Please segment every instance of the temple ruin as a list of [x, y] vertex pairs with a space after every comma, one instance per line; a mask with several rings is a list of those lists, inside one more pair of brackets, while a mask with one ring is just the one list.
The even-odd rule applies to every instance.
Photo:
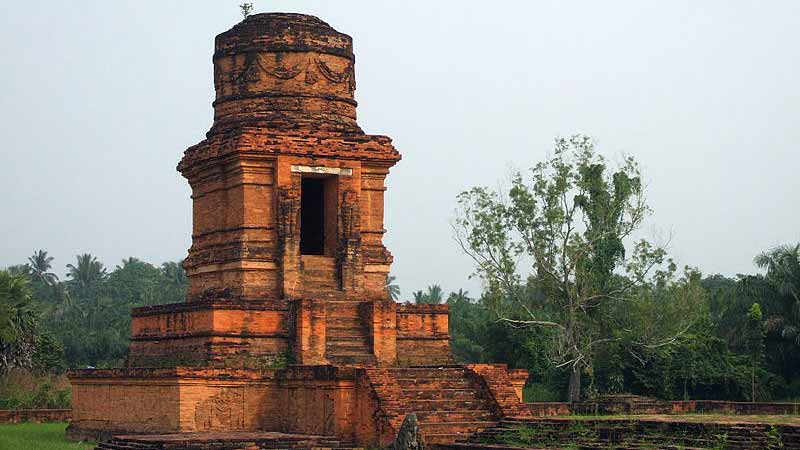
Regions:
[[530, 411], [520, 400], [527, 372], [507, 370], [503, 365], [456, 365], [450, 353], [447, 305], [396, 304], [385, 287], [393, 256], [383, 244], [386, 177], [401, 157], [389, 137], [364, 134], [356, 120], [353, 40], [315, 17], [295, 14], [257, 14], [216, 37], [213, 60], [215, 93], [213, 125], [202, 142], [186, 150], [178, 168], [192, 188], [193, 216], [192, 246], [184, 263], [190, 286], [185, 303], [136, 308], [132, 313], [132, 333], [129, 357], [125, 368], [76, 370], [69, 374], [73, 387], [73, 419], [68, 431], [69, 437], [104, 439], [117, 435], [193, 433], [198, 440], [206, 433], [228, 433], [228, 440], [251, 439], [274, 432], [321, 436], [342, 446], [378, 446], [393, 441], [405, 416], [414, 411], [427, 442], [454, 442], [511, 417], [530, 417]]

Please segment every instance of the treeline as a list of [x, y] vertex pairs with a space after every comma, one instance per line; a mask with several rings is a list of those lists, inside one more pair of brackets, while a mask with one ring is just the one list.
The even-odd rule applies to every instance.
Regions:
[[[646, 348], [638, 347], [622, 338], [598, 348], [582, 394], [583, 398], [626, 393], [669, 400], [710, 399], [740, 401], [800, 400], [800, 244], [779, 247], [758, 255], [754, 261], [765, 273], [727, 277], [720, 275], [704, 276], [695, 269], [688, 269], [674, 280], [645, 286], [611, 313], [623, 320], [608, 321], [607, 325], [621, 328], [609, 330], [610, 336], [625, 336], [633, 327], [652, 328], [642, 334], [664, 335], [653, 328], [666, 321], [689, 324], [667, 340]], [[528, 401], [564, 401], [570, 374], [569, 367], [559, 367], [553, 357], [558, 340], [545, 328], [515, 326], [504, 320], [496, 311], [497, 299], [485, 294], [475, 299], [463, 290], [445, 295], [440, 285], [434, 284], [412, 294], [416, 304], [447, 303], [450, 308], [450, 330], [452, 351], [458, 361], [476, 363], [507, 363], [510, 367], [527, 369], [532, 377], [525, 391]], [[535, 308], [540, 301], [535, 278], [526, 283], [530, 307]], [[391, 278], [390, 290], [399, 299], [400, 289]]]
[[31, 369], [41, 373], [63, 373], [67, 368], [92, 367], [111, 367], [121, 365], [127, 355], [130, 332], [130, 311], [133, 307], [183, 301], [188, 283], [182, 266], [175, 262], [167, 262], [158, 267], [133, 257], [125, 259], [110, 271], [95, 257], [90, 254], [78, 255], [74, 263], [66, 264], [67, 276], [63, 281], [53, 272], [54, 258], [41, 249], [32, 255], [26, 263], [10, 267], [0, 273], [0, 373], [6, 373], [15, 368]]
[[[657, 287], [645, 295], [658, 298], [655, 303], [642, 299], [627, 312], [631, 321], [647, 326], [654, 324], [654, 315], [670, 316], [687, 312], [679, 307], [690, 294], [701, 301], [692, 311], [691, 326], [662, 347], [633, 351], [624, 340], [604, 346], [597, 352], [583, 392], [584, 398], [605, 394], [628, 393], [670, 400], [707, 399], [750, 401], [755, 386], [755, 401], [800, 400], [800, 313], [797, 296], [800, 291], [800, 257], [797, 245], [770, 251], [757, 259], [766, 266], [766, 274], [743, 275], [733, 278], [718, 275], [703, 277], [696, 271], [690, 271], [670, 288], [663, 291]], [[451, 343], [455, 357], [463, 362], [498, 362], [529, 370], [532, 377], [526, 392], [529, 401], [565, 401], [570, 368], [558, 368], [552, 358], [555, 339], [546, 328], [515, 328], [500, 320], [489, 305], [486, 296], [475, 299], [462, 291], [450, 293], [446, 301], [450, 306]], [[640, 303], [648, 303], [652, 307], [642, 308]]]
[[451, 295], [454, 346], [461, 359], [476, 361], [500, 361], [529, 369], [534, 377], [530, 392], [534, 398], [574, 401], [603, 394], [630, 393], [669, 399], [726, 399], [759, 401], [800, 397], [800, 245], [788, 245], [764, 252], [754, 259], [764, 274], [741, 275], [733, 279], [720, 276], [703, 277], [697, 268], [686, 267], [681, 271], [667, 253], [666, 245], [640, 238], [642, 225], [651, 214], [639, 165], [631, 156], [612, 164], [596, 151], [594, 140], [582, 134], [566, 138], [557, 138], [550, 158], [510, 177], [507, 190], [475, 187], [459, 195], [457, 216], [453, 223], [456, 241], [474, 262], [475, 275], [482, 280], [483, 291], [477, 303]]

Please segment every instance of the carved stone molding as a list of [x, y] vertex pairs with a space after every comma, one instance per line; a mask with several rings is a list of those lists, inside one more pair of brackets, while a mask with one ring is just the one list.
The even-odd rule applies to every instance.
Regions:
[[[307, 53], [300, 59], [290, 65], [284, 65], [282, 53], [272, 53], [273, 58], [269, 58], [264, 54], [256, 52], [250, 52], [245, 55], [244, 63], [240, 68], [229, 73], [226, 81], [241, 86], [259, 82], [265, 76], [281, 80], [292, 80], [303, 74], [303, 81], [308, 85], [315, 85], [322, 78], [333, 84], [346, 84], [348, 91], [352, 94], [356, 88], [354, 66], [352, 62], [348, 62], [344, 70], [340, 72], [335, 71], [319, 54]], [[215, 85], [219, 86], [224, 77], [220, 70], [215, 70]], [[231, 56], [231, 64], [235, 65], [235, 56]]]

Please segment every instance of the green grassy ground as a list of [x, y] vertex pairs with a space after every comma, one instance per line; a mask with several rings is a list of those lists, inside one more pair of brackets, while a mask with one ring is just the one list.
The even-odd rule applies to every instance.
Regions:
[[44, 424], [22, 423], [24, 424], [4, 425], [0, 425], [0, 450], [90, 450], [94, 448], [95, 443], [79, 443], [66, 440], [65, 435], [66, 423], [54, 423]]

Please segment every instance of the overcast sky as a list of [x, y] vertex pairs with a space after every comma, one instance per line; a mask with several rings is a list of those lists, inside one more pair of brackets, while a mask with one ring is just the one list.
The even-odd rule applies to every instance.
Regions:
[[[386, 243], [396, 258], [393, 268], [405, 296], [436, 281], [449, 291], [464, 287], [476, 295], [480, 284], [467, 278], [473, 267], [454, 242], [450, 226], [457, 193], [477, 184], [495, 186], [514, 168], [527, 168], [548, 155], [554, 136], [581, 132], [595, 137], [606, 155], [632, 154], [642, 163], [648, 182], [648, 197], [655, 213], [647, 229], [673, 235], [670, 252], [680, 263], [696, 266], [706, 273], [753, 273], [753, 255], [776, 244], [800, 241], [800, 152], [800, 1], [491, 1], [255, 1], [255, 12], [284, 11], [315, 14], [355, 40], [359, 124], [367, 133], [391, 135], [403, 158], [388, 178]], [[213, 38], [241, 19], [237, 1], [33, 1], [0, 3], [0, 84], [4, 91], [0, 99], [0, 266], [21, 263], [39, 247], [52, 253], [59, 274], [77, 253], [92, 252], [112, 269], [124, 257], [135, 256], [154, 263], [184, 258], [190, 243], [190, 189], [174, 169], [185, 148], [201, 140], [211, 124]]]

